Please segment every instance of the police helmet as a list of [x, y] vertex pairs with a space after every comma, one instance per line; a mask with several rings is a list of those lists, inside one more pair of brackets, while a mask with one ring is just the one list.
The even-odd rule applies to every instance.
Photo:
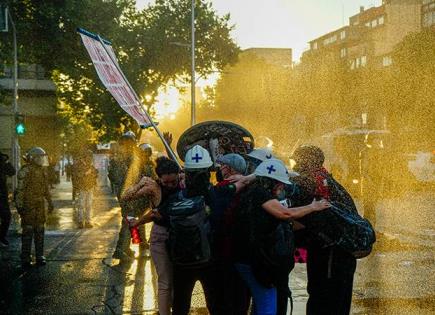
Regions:
[[28, 150], [25, 156], [26, 161], [32, 164], [34, 164], [40, 166], [47, 166], [49, 165], [48, 156], [45, 151], [45, 150], [40, 147], [32, 147], [32, 148]]

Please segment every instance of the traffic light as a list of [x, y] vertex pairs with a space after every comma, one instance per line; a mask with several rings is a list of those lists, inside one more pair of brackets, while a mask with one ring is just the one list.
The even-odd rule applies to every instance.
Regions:
[[17, 135], [24, 135], [26, 131], [25, 120], [25, 116], [22, 114], [16, 114], [15, 119], [15, 131]]

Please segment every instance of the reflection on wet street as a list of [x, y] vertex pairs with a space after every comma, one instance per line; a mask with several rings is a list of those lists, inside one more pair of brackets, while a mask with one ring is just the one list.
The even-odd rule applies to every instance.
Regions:
[[[11, 245], [9, 249], [0, 251], [2, 272], [0, 308], [10, 314], [157, 314], [156, 300], [156, 273], [148, 251], [140, 258], [138, 246], [132, 245], [136, 258], [126, 261], [111, 258], [116, 243], [120, 221], [119, 210], [115, 198], [103, 189], [96, 194], [93, 229], [77, 229], [74, 216], [74, 208], [71, 200], [70, 183], [63, 182], [54, 189], [56, 211], [49, 219], [46, 236], [47, 265], [24, 272], [19, 268], [19, 225], [15, 224], [17, 232], [10, 237]], [[434, 265], [435, 224], [433, 218], [435, 194], [429, 190], [383, 201], [378, 204], [378, 228], [381, 233], [373, 253], [367, 258], [359, 261], [355, 281], [352, 314], [435, 314], [435, 286]], [[293, 315], [305, 314], [305, 303], [307, 299], [305, 266], [299, 263], [292, 272], [290, 282], [293, 293], [295, 307]], [[197, 282], [192, 299], [192, 314], [208, 314], [200, 284]]]

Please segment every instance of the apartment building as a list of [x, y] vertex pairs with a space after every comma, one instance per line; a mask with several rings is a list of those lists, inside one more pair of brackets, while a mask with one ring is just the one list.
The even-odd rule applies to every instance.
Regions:
[[330, 53], [346, 59], [351, 69], [355, 69], [367, 66], [369, 63], [379, 67], [391, 65], [393, 61], [390, 55], [396, 45], [400, 43], [407, 34], [420, 31], [424, 27], [432, 27], [435, 22], [435, 0], [384, 0], [381, 6], [369, 8], [360, 7], [360, 12], [350, 17], [348, 25], [328, 33], [309, 42], [310, 48], [305, 54], [322, 53]]

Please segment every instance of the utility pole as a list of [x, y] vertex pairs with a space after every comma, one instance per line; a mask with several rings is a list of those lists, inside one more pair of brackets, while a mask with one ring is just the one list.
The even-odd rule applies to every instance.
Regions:
[[[9, 20], [12, 27], [13, 39], [14, 61], [13, 84], [14, 89], [13, 96], [13, 107], [12, 111], [14, 122], [18, 114], [18, 102], [17, 104], [18, 96], [18, 69], [17, 46], [17, 37], [15, 24], [11, 15], [8, 7], [6, 7], [4, 12], [0, 14], [4, 14], [5, 20], [5, 29], [4, 31], [8, 32], [8, 26]], [[18, 136], [14, 127], [14, 131], [12, 134], [12, 155], [13, 165], [18, 172], [19, 167], [20, 149], [18, 140]], [[15, 175], [12, 179], [12, 185], [14, 191], [17, 184], [17, 178]]]
[[192, 65], [191, 74], [191, 126], [192, 126], [196, 124], [196, 117], [195, 96], [195, 0], [192, 0], [191, 3], [191, 67]]

